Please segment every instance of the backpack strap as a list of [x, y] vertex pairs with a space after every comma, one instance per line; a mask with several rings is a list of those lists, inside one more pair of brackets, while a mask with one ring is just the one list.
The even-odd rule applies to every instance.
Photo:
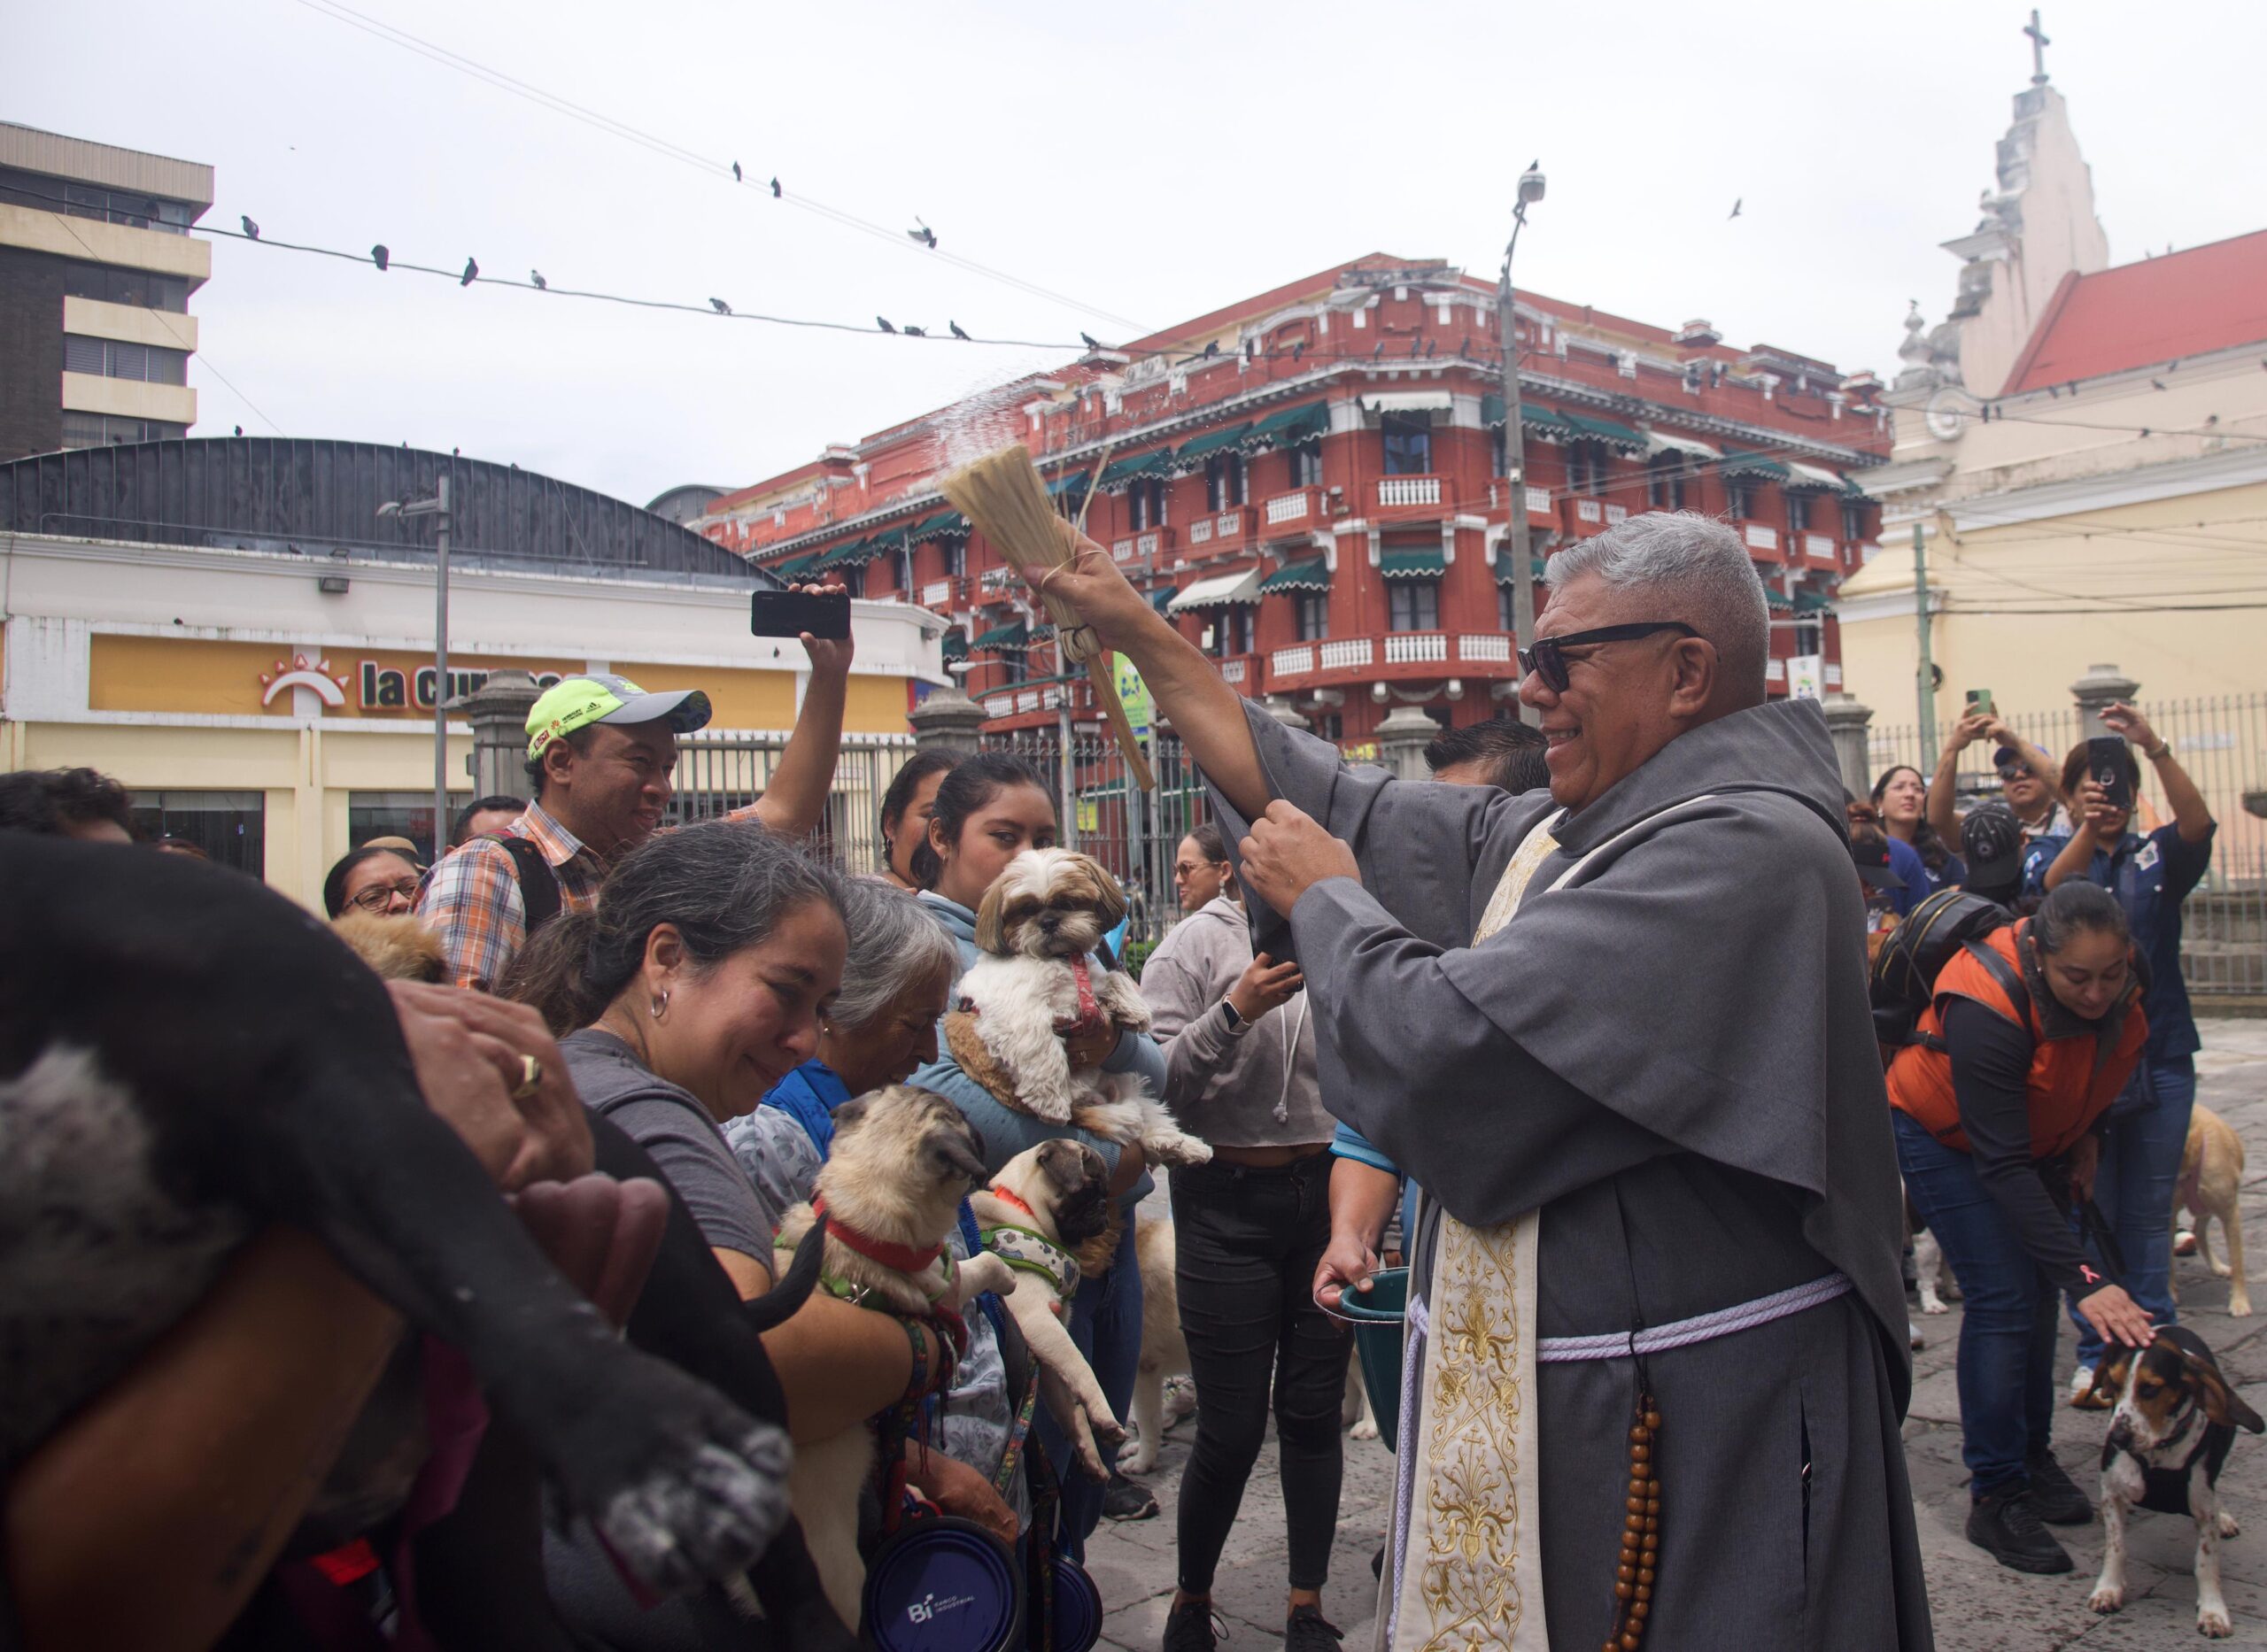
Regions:
[[557, 875], [545, 861], [540, 846], [529, 838], [512, 833], [497, 833], [490, 839], [501, 846], [513, 861], [523, 907], [525, 933], [530, 937], [560, 913], [563, 900]]

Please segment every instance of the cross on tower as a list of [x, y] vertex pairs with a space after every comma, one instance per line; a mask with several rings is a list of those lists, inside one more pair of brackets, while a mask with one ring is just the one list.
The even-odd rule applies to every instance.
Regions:
[[2031, 81], [2034, 85], [2045, 85], [2048, 78], [2044, 67], [2043, 50], [2052, 42], [2042, 31], [2039, 10], [2032, 9], [2028, 25], [2022, 32], [2031, 41], [2034, 61], [2034, 73]]

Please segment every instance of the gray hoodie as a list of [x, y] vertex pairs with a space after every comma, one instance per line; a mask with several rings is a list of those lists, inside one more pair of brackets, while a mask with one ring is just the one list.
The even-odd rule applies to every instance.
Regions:
[[1183, 1126], [1217, 1146], [1241, 1147], [1327, 1143], [1336, 1124], [1321, 1106], [1310, 1003], [1304, 992], [1255, 1022], [1231, 1031], [1219, 1006], [1254, 956], [1244, 910], [1223, 895], [1186, 917], [1166, 934], [1143, 967], [1140, 987], [1155, 1019], [1151, 1034], [1164, 1049], [1166, 1067], [1164, 1098]]

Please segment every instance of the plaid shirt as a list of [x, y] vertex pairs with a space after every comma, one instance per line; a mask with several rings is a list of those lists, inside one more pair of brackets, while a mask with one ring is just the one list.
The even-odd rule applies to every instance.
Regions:
[[[515, 862], [499, 843], [477, 838], [439, 860], [428, 873], [416, 903], [416, 915], [439, 936], [451, 984], [490, 992], [527, 938], [526, 917]], [[607, 869], [603, 861], [537, 803], [502, 830], [536, 843], [559, 881], [561, 912], [579, 913], [594, 905]]]

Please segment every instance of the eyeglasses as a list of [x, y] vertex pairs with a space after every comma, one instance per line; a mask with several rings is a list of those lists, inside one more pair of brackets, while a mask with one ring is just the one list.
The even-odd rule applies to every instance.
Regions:
[[349, 899], [348, 904], [367, 913], [382, 914], [395, 895], [414, 903], [421, 884], [417, 878], [406, 878], [390, 884], [377, 884], [363, 890]]
[[1570, 686], [1565, 650], [1570, 647], [1636, 639], [1670, 630], [1687, 637], [1699, 637], [1700, 633], [1686, 623], [1675, 621], [1625, 623], [1546, 638], [1537, 638], [1531, 648], [1517, 651], [1522, 673], [1536, 673], [1553, 691], [1563, 692]]
[[1227, 862], [1188, 862], [1176, 861], [1172, 869], [1176, 877], [1184, 880], [1193, 877], [1204, 868], [1226, 866]]

